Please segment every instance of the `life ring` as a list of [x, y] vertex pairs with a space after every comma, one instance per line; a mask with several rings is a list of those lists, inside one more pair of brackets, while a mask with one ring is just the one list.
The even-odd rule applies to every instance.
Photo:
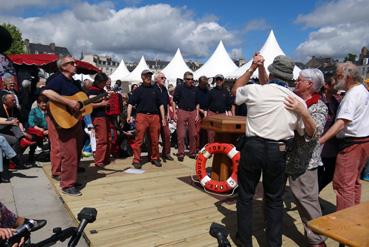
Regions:
[[[237, 177], [238, 166], [240, 158], [240, 153], [236, 149], [236, 147], [231, 144], [225, 143], [209, 143], [202, 148], [199, 152], [197, 156], [196, 163], [196, 174], [202, 186], [208, 190], [218, 193], [222, 193], [227, 192], [232, 190], [238, 186]], [[230, 177], [225, 181], [217, 181], [213, 180], [207, 175], [206, 168], [206, 161], [210, 158], [212, 154], [218, 154], [218, 153], [227, 155], [232, 161], [232, 173]]]

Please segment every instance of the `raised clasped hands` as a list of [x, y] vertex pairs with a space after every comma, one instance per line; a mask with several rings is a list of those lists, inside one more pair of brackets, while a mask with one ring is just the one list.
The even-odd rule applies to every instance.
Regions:
[[259, 52], [256, 52], [253, 57], [253, 64], [257, 65], [259, 68], [259, 66], [263, 66], [264, 64], [265, 59], [264, 58]]

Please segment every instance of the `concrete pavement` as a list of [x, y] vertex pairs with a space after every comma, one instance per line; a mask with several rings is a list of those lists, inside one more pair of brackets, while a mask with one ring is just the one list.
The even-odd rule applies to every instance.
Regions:
[[[63, 229], [72, 226], [77, 226], [66, 210], [61, 199], [57, 195], [48, 180], [41, 167], [35, 167], [27, 170], [19, 170], [13, 173], [13, 177], [11, 179], [11, 183], [0, 183], [0, 201], [7, 206], [7, 207], [20, 216], [33, 219], [46, 219], [48, 222], [46, 226], [40, 230], [32, 233], [32, 242], [35, 243], [50, 237], [51, 234], [54, 227], [60, 227]], [[88, 246], [85, 240], [82, 237], [77, 246], [83, 247]], [[67, 246], [69, 239], [62, 243], [59, 242], [56, 246]]]

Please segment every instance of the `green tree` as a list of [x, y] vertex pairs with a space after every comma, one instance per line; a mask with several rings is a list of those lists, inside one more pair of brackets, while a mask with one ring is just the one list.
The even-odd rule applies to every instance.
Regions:
[[9, 23], [4, 23], [0, 25], [2, 26], [8, 30], [11, 35], [13, 39], [12, 45], [11, 45], [10, 49], [5, 52], [5, 54], [19, 54], [24, 53], [24, 42], [22, 38], [22, 34], [16, 26]]
[[344, 60], [344, 62], [350, 61], [354, 63], [356, 60], [357, 55], [356, 54], [348, 53]]

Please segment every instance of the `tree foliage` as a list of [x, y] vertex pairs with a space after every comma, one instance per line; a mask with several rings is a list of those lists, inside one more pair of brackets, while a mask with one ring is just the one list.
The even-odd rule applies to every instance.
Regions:
[[357, 55], [356, 54], [348, 53], [346, 57], [344, 58], [344, 62], [351, 61], [353, 64], [356, 60]]
[[24, 42], [22, 38], [22, 34], [16, 26], [9, 23], [4, 23], [0, 25], [2, 26], [8, 30], [12, 37], [13, 41], [11, 46], [10, 49], [5, 52], [5, 54], [19, 54], [24, 53]]

